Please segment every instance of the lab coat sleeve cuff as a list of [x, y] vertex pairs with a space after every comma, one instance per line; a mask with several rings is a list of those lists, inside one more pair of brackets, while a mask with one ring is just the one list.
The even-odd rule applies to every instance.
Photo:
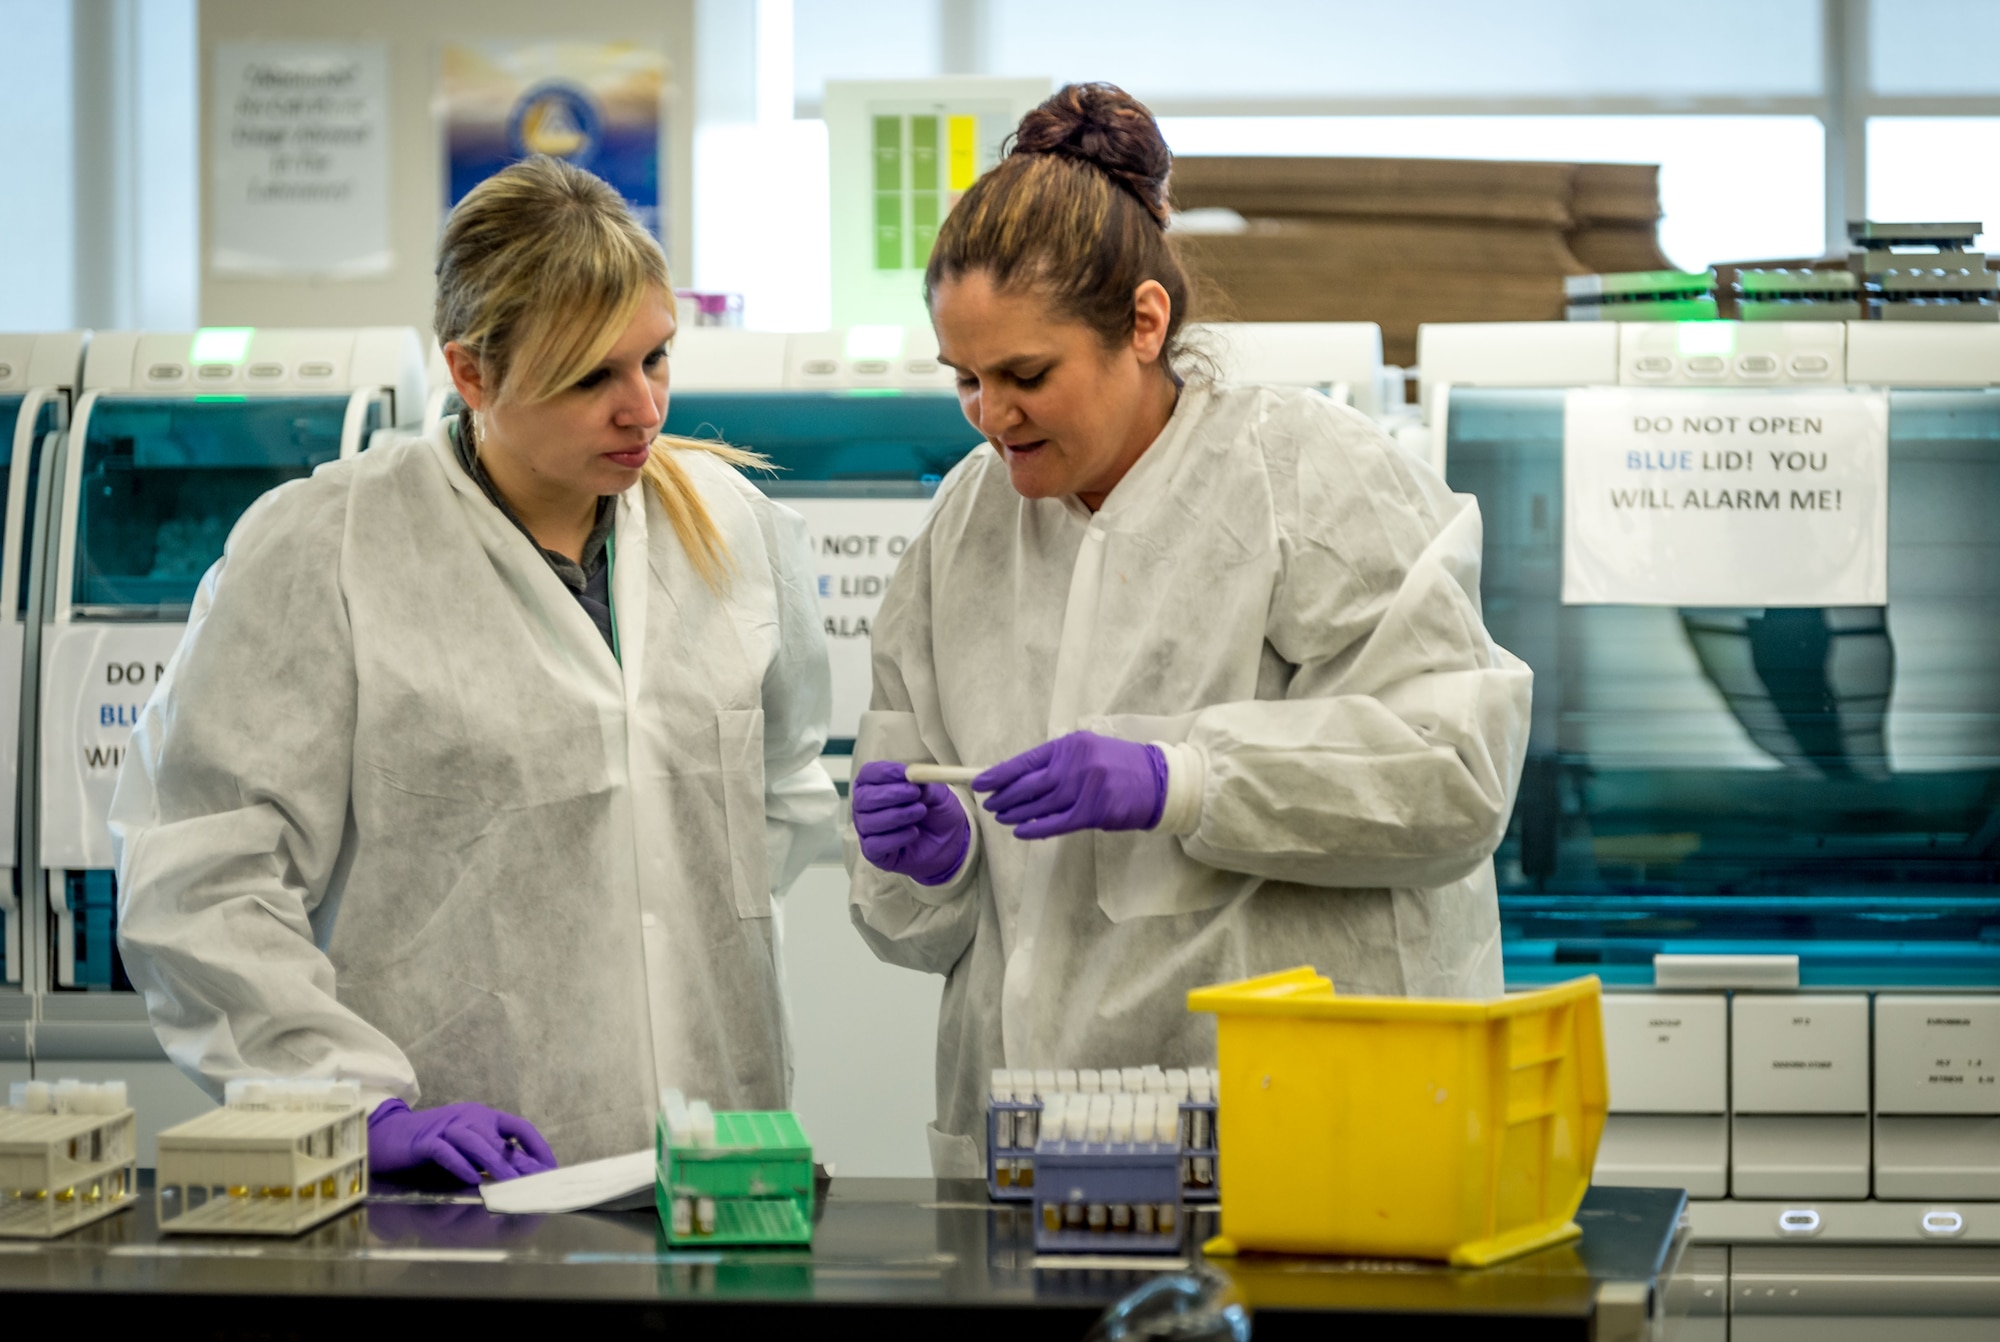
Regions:
[[1156, 830], [1177, 836], [1191, 835], [1199, 828], [1206, 777], [1206, 760], [1199, 747], [1191, 743], [1173, 743], [1156, 741], [1149, 743], [1161, 750], [1167, 766], [1166, 798]]

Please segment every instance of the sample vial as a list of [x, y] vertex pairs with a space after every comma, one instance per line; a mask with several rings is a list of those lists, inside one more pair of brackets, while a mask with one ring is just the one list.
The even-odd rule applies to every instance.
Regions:
[[694, 1220], [697, 1233], [704, 1235], [711, 1235], [715, 1233], [717, 1212], [716, 1203], [712, 1197], [703, 1196], [696, 1200], [694, 1210]]
[[672, 1231], [677, 1236], [685, 1237], [693, 1234], [694, 1218], [693, 1199], [686, 1197], [675, 1197], [672, 1206]]

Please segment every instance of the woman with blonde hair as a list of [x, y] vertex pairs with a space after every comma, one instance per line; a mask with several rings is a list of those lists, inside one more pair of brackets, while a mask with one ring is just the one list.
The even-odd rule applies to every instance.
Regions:
[[370, 1152], [378, 1172], [438, 1169], [468, 1184], [644, 1147], [662, 1085], [732, 1108], [782, 1108], [789, 1092], [776, 900], [812, 856], [834, 814], [835, 790], [819, 765], [831, 695], [803, 523], [744, 481], [751, 454], [662, 438], [675, 312], [665, 257], [608, 186], [580, 169], [545, 157], [514, 165], [473, 190], [451, 215], [439, 248], [434, 326], [467, 412], [271, 492], [246, 514], [201, 590], [189, 631], [136, 729], [114, 802], [122, 953], [170, 1058], [214, 1094], [235, 1077], [325, 1077], [358, 1080], [370, 1106]]

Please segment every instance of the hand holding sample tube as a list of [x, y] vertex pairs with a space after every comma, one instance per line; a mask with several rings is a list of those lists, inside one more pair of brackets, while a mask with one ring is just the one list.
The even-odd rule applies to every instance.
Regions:
[[368, 1119], [369, 1160], [374, 1173], [394, 1173], [432, 1164], [470, 1187], [487, 1179], [498, 1181], [554, 1169], [559, 1163], [544, 1139], [529, 1121], [476, 1103], [458, 1103], [414, 1112], [399, 1098], [379, 1104]]
[[852, 814], [862, 853], [877, 868], [906, 875], [924, 885], [941, 885], [956, 875], [970, 845], [970, 821], [956, 795], [941, 782], [918, 784], [907, 780], [904, 763], [872, 760], [855, 774], [851, 787]]
[[1161, 820], [1167, 793], [1167, 764], [1162, 750], [1152, 746], [1086, 732], [1076, 732], [1045, 743], [985, 770], [971, 783], [976, 792], [991, 793], [982, 804], [1021, 839], [1042, 839], [1089, 829], [1113, 831], [1153, 829]]

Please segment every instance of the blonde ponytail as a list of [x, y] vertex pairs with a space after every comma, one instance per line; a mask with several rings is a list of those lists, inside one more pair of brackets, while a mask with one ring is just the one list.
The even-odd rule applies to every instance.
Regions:
[[[649, 291], [658, 291], [677, 314], [670, 272], [657, 241], [638, 223], [616, 191], [592, 174], [560, 159], [538, 156], [511, 165], [474, 188], [452, 212], [439, 245], [433, 327], [440, 345], [454, 341], [477, 358], [494, 395], [517, 395], [529, 403], [550, 399], [593, 370], [625, 331]], [[740, 469], [770, 469], [765, 457], [712, 440], [657, 438], [643, 473], [700, 575], [713, 591], [725, 590], [731, 565], [726, 543], [676, 454], [683, 451], [707, 452]]]

